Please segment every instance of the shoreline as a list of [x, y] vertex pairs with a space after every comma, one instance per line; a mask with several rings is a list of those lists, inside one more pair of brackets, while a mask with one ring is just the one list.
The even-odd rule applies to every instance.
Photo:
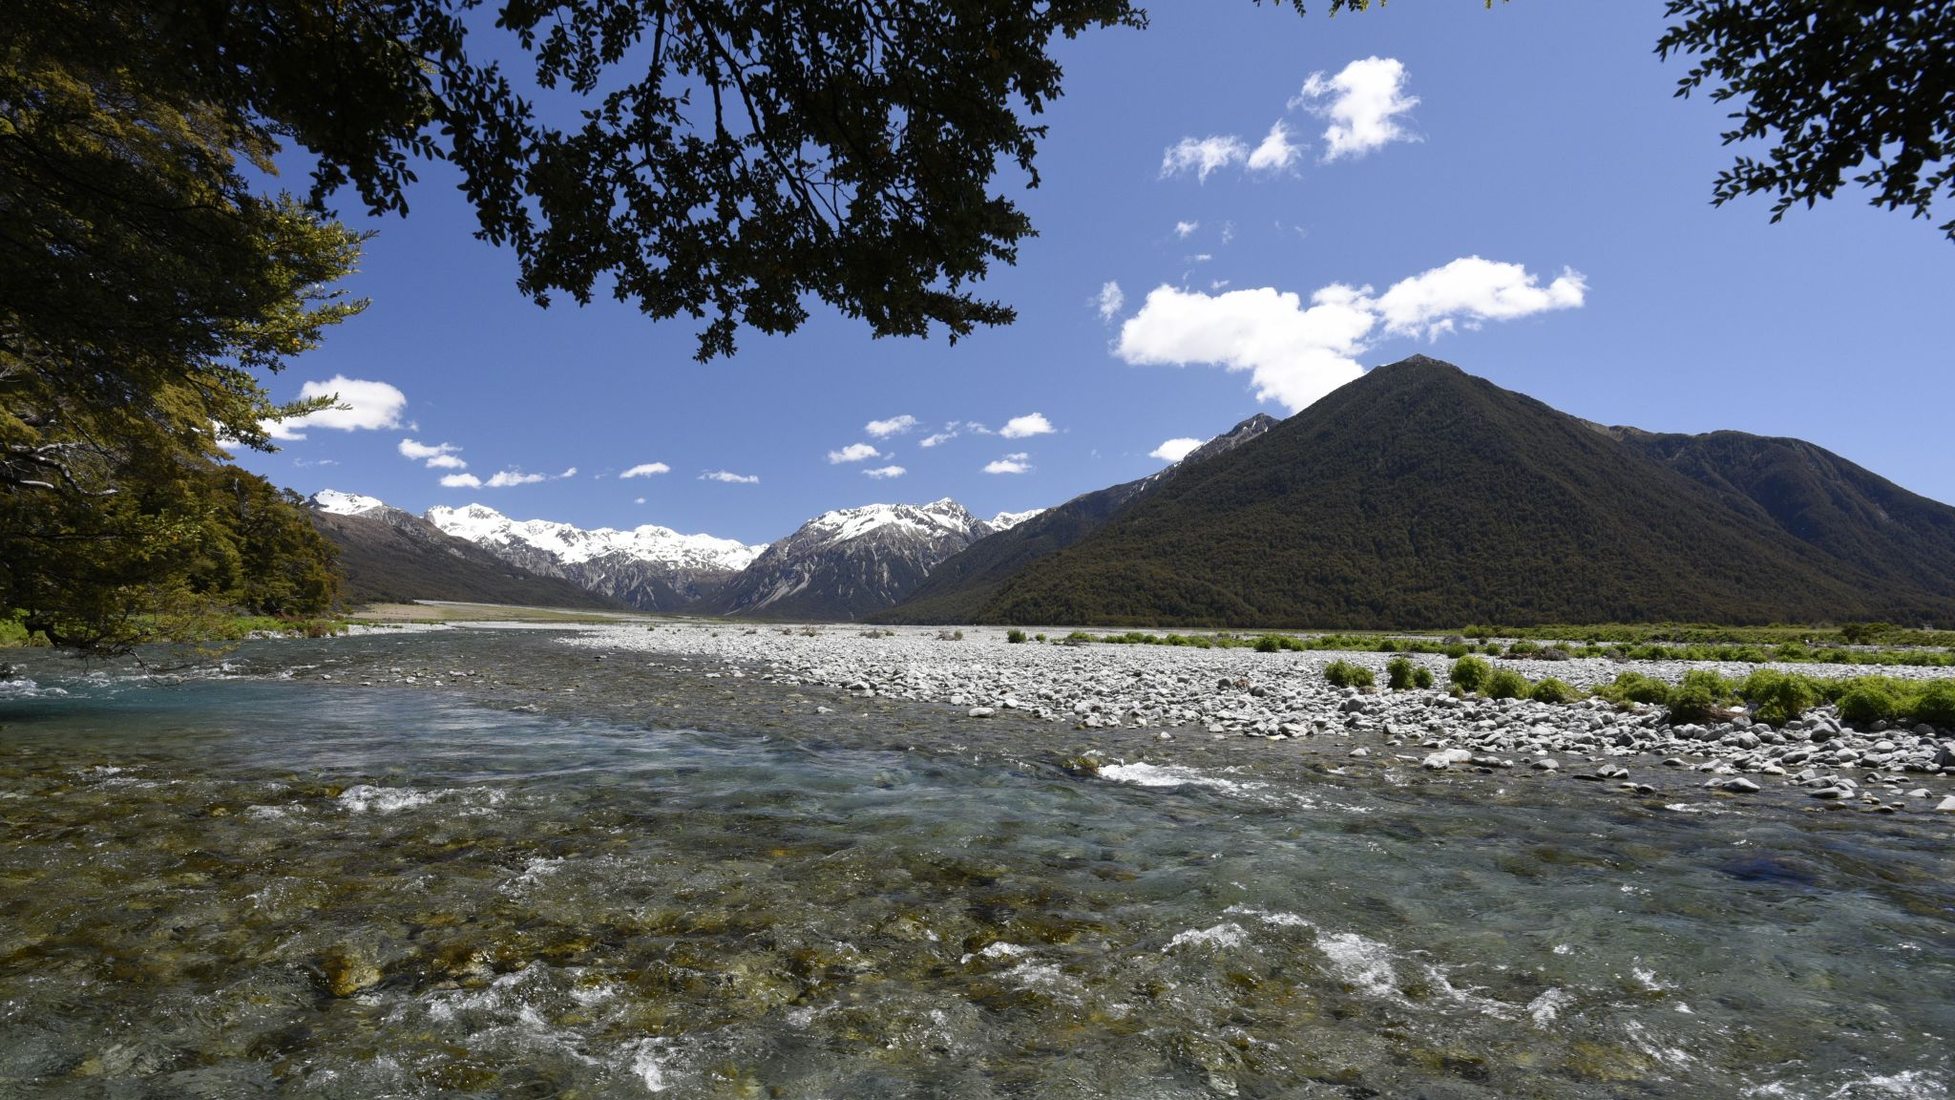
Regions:
[[[1662, 707], [1453, 698], [1442, 690], [1365, 692], [1329, 686], [1322, 669], [1336, 659], [1378, 670], [1394, 655], [1332, 651], [1266, 654], [1248, 650], [1008, 644], [1003, 628], [936, 629], [839, 626], [746, 626], [664, 621], [613, 626], [533, 624], [561, 635], [551, 645], [575, 657], [545, 671], [518, 660], [509, 669], [465, 670], [372, 663], [355, 681], [369, 686], [447, 687], [501, 706], [610, 715], [648, 723], [709, 727], [733, 714], [764, 728], [848, 737], [871, 709], [893, 724], [992, 749], [1023, 749], [1025, 738], [1060, 755], [1069, 769], [1220, 764], [1252, 747], [1326, 774], [1402, 782], [1482, 778], [1583, 784], [1630, 797], [1714, 796], [1732, 803], [1944, 817], [1955, 811], [1955, 734], [1898, 729], [1862, 732], [1841, 725], [1826, 706], [1777, 729], [1743, 720], [1706, 726], [1668, 723]], [[1762, 666], [1688, 662], [1488, 658], [1496, 666], [1591, 687], [1630, 669], [1673, 682], [1692, 667], [1738, 672]], [[1446, 657], [1411, 655], [1444, 682]], [[1918, 679], [1955, 679], [1955, 669], [1913, 669]], [[1803, 665], [1773, 666], [1824, 675], [1830, 666]], [[481, 630], [507, 632], [515, 623], [484, 623]], [[310, 669], [303, 678], [335, 679], [333, 673]], [[1860, 666], [1831, 666], [1846, 675], [1865, 674]]]

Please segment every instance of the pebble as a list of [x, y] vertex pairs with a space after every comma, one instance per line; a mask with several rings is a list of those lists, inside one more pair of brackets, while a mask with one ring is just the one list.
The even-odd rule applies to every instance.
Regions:
[[[1453, 697], [1441, 690], [1362, 692], [1331, 687], [1323, 678], [1324, 666], [1339, 659], [1382, 674], [1392, 653], [1286, 652], [1134, 645], [1009, 645], [1003, 628], [965, 627], [959, 644], [945, 644], [936, 629], [904, 628], [871, 639], [845, 628], [724, 634], [703, 623], [659, 628], [600, 627], [571, 634], [565, 643], [611, 653], [639, 652], [716, 661], [732, 676], [747, 675], [786, 685], [958, 706], [971, 718], [994, 717], [1003, 708], [1023, 717], [1094, 730], [1150, 729], [1165, 741], [1176, 731], [1277, 740], [1317, 752], [1324, 739], [1375, 738], [1378, 744], [1423, 745], [1423, 754], [1403, 758], [1430, 770], [1524, 770], [1597, 782], [1628, 779], [1631, 766], [1662, 765], [1701, 772], [1719, 789], [1746, 793], [1785, 785], [1827, 802], [1859, 797], [1858, 785], [1839, 773], [1856, 768], [1889, 797], [1901, 796], [1898, 775], [1933, 784], [1907, 793], [1955, 814], [1955, 731], [1899, 727], [1855, 731], [1824, 705], [1777, 729], [1735, 714], [1728, 720], [1672, 726], [1660, 706], [1615, 707], [1599, 699], [1563, 704]], [[1630, 669], [1674, 683], [1690, 668], [1708, 668], [1735, 679], [1760, 666], [1712, 662], [1573, 660], [1551, 662], [1498, 658], [1491, 662], [1537, 680], [1550, 674], [1579, 687], [1595, 687]], [[1949, 679], [1955, 669], [1894, 665], [1881, 674], [1914, 679]], [[1865, 673], [1859, 666], [1770, 665], [1830, 678]], [[1451, 662], [1436, 655], [1410, 655], [1443, 683]], [[1554, 756], [1590, 762], [1577, 772]], [[1357, 755], [1364, 745], [1346, 744], [1338, 755]]]

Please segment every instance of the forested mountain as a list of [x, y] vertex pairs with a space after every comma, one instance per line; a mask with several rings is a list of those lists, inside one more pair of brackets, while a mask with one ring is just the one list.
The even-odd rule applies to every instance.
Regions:
[[1422, 356], [1378, 368], [1225, 455], [1190, 466], [1073, 546], [1030, 563], [968, 617], [981, 622], [1334, 626], [1429, 626], [1498, 623], [1690, 620], [1738, 622], [1896, 618], [1955, 622], [1955, 590], [1949, 583], [1955, 510], [1904, 492], [1845, 461], [1799, 441], [1657, 436], [1596, 426]]

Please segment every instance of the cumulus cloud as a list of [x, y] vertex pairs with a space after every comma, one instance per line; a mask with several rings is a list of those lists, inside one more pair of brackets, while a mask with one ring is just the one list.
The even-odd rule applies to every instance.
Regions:
[[1376, 302], [1387, 332], [1397, 335], [1425, 335], [1429, 340], [1454, 329], [1456, 317], [1472, 330], [1488, 320], [1505, 320], [1552, 310], [1576, 308], [1584, 304], [1586, 288], [1584, 276], [1568, 269], [1545, 288], [1519, 264], [1495, 262], [1471, 255], [1393, 284]]
[[1323, 134], [1326, 150], [1322, 159], [1328, 162], [1348, 156], [1358, 158], [1396, 140], [1417, 140], [1400, 125], [1400, 118], [1421, 101], [1407, 92], [1407, 72], [1399, 60], [1374, 56], [1352, 62], [1334, 76], [1326, 77], [1322, 72], [1312, 73], [1289, 106], [1302, 106], [1329, 121]]
[[498, 488], [537, 483], [547, 480], [546, 475], [526, 473], [511, 469], [497, 472], [485, 483], [487, 487]]
[[1165, 150], [1160, 172], [1163, 178], [1191, 171], [1196, 173], [1199, 181], [1205, 182], [1208, 175], [1220, 168], [1245, 162], [1251, 153], [1240, 138], [1230, 135], [1215, 135], [1200, 139], [1188, 137]]
[[956, 438], [960, 433], [954, 428], [949, 428], [944, 431], [933, 434], [919, 441], [919, 446], [926, 448], [932, 448]]
[[1114, 353], [1129, 364], [1213, 364], [1250, 373], [1259, 400], [1279, 402], [1295, 412], [1363, 373], [1357, 360], [1377, 335], [1437, 337], [1462, 323], [1467, 327], [1583, 305], [1586, 288], [1582, 275], [1569, 270], [1545, 287], [1521, 266], [1467, 257], [1395, 283], [1381, 296], [1370, 288], [1333, 284], [1315, 291], [1306, 307], [1300, 295], [1267, 287], [1209, 294], [1163, 286], [1151, 291], [1141, 309], [1124, 323]]
[[1185, 240], [1199, 228], [1199, 222], [1191, 221], [1177, 221], [1174, 230], [1178, 238]]
[[1152, 457], [1172, 463], [1177, 462], [1202, 445], [1203, 440], [1183, 437], [1166, 440], [1150, 453]]
[[410, 438], [403, 438], [397, 446], [398, 453], [407, 458], [414, 460], [425, 460], [456, 455], [461, 448], [448, 442], [432, 445], [424, 444]]
[[1034, 412], [1010, 419], [997, 434], [1005, 438], [1017, 439], [1052, 433], [1056, 430], [1041, 413]]
[[440, 454], [428, 458], [424, 463], [427, 468], [460, 470], [467, 468], [467, 463], [455, 455], [449, 454]]
[[859, 462], [869, 459], [884, 457], [877, 449], [869, 444], [857, 442], [838, 450], [828, 452], [827, 459], [830, 464], [839, 464]]
[[716, 470], [702, 473], [699, 479], [734, 484], [757, 484], [761, 479], [756, 475], [742, 475], [723, 470]]
[[873, 420], [867, 423], [864, 430], [871, 436], [879, 439], [909, 432], [917, 426], [918, 420], [913, 415], [904, 414], [889, 419], [881, 420]]
[[449, 488], [480, 488], [483, 484], [480, 478], [472, 474], [463, 473], [459, 474], [444, 475], [440, 479], [440, 485]]
[[1290, 141], [1287, 126], [1280, 120], [1273, 124], [1265, 138], [1248, 156], [1246, 165], [1251, 171], [1272, 172], [1288, 169], [1301, 158], [1302, 146]]
[[1123, 325], [1115, 353], [1128, 364], [1219, 364], [1231, 371], [1250, 371], [1258, 400], [1275, 400], [1297, 410], [1363, 373], [1355, 358], [1376, 321], [1365, 296], [1353, 288], [1335, 284], [1315, 292], [1307, 309], [1298, 295], [1266, 287], [1233, 291], [1215, 295], [1183, 291], [1164, 285], [1150, 292], [1141, 310]]
[[1126, 296], [1117, 282], [1110, 280], [1103, 284], [1097, 297], [1097, 309], [1103, 321], [1110, 322], [1123, 309]]
[[891, 465], [882, 467], [866, 469], [862, 471], [866, 476], [876, 479], [890, 479], [904, 476], [907, 472], [905, 468], [899, 465]]
[[303, 416], [280, 421], [267, 419], [260, 424], [271, 438], [286, 441], [305, 439], [304, 428], [327, 428], [346, 431], [387, 429], [401, 427], [400, 415], [408, 401], [401, 390], [386, 382], [352, 379], [336, 375], [327, 381], [307, 381], [301, 385], [300, 399], [335, 397], [335, 405]]
[[651, 462], [636, 465], [624, 471], [618, 475], [621, 479], [626, 479], [662, 475], [670, 472], [670, 467], [662, 462]]
[[1008, 454], [1001, 459], [990, 462], [982, 470], [988, 474], [1024, 474], [1033, 469], [1029, 463], [1029, 454], [1021, 452]]

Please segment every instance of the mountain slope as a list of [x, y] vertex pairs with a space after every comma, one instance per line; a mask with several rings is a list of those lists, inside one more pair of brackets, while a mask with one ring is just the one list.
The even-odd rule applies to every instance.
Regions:
[[1955, 592], [1955, 509], [1914, 494], [1832, 452], [1802, 440], [1725, 431], [1694, 435], [1651, 433], [1631, 428], [1612, 428], [1610, 434], [1715, 491], [1735, 508], [1753, 507], [1789, 535], [1890, 582], [1920, 584], [1942, 592]]
[[423, 519], [370, 498], [326, 490], [311, 498], [309, 514], [316, 528], [339, 549], [338, 566], [343, 579], [341, 599], [349, 605], [431, 599], [550, 607], [620, 609], [618, 604], [559, 578], [539, 576], [505, 562], [468, 542], [447, 535]]
[[948, 498], [923, 505], [874, 505], [828, 512], [807, 522], [792, 535], [771, 545], [723, 589], [688, 609], [692, 611], [782, 619], [853, 620], [887, 608], [911, 592], [941, 561], [992, 531], [991, 527]]
[[765, 549], [707, 535], [688, 535], [651, 524], [627, 530], [604, 528], [584, 530], [567, 523], [544, 520], [514, 520], [485, 505], [471, 504], [461, 508], [430, 508], [427, 519], [448, 534], [467, 540], [499, 558], [540, 575], [558, 577], [630, 607], [645, 611], [672, 612], [716, 592]]
[[1035, 561], [1082, 541], [1130, 503], [1179, 472], [1225, 453], [1261, 435], [1279, 423], [1273, 418], [1259, 413], [1204, 444], [1178, 462], [1147, 477], [1083, 494], [980, 540], [939, 565], [908, 599], [898, 606], [874, 617], [879, 621], [915, 623], [969, 622], [991, 600], [1006, 581]]
[[1444, 626], [1472, 621], [1501, 623], [1690, 620], [1742, 622], [1955, 615], [1955, 596], [1947, 587], [1884, 575], [1795, 537], [1748, 498], [1743, 504], [1587, 423], [1423, 356], [1371, 371], [1247, 444], [1178, 474], [1077, 545], [1032, 563], [1005, 582], [972, 618], [997, 622], [1136, 622], [1314, 626]]

